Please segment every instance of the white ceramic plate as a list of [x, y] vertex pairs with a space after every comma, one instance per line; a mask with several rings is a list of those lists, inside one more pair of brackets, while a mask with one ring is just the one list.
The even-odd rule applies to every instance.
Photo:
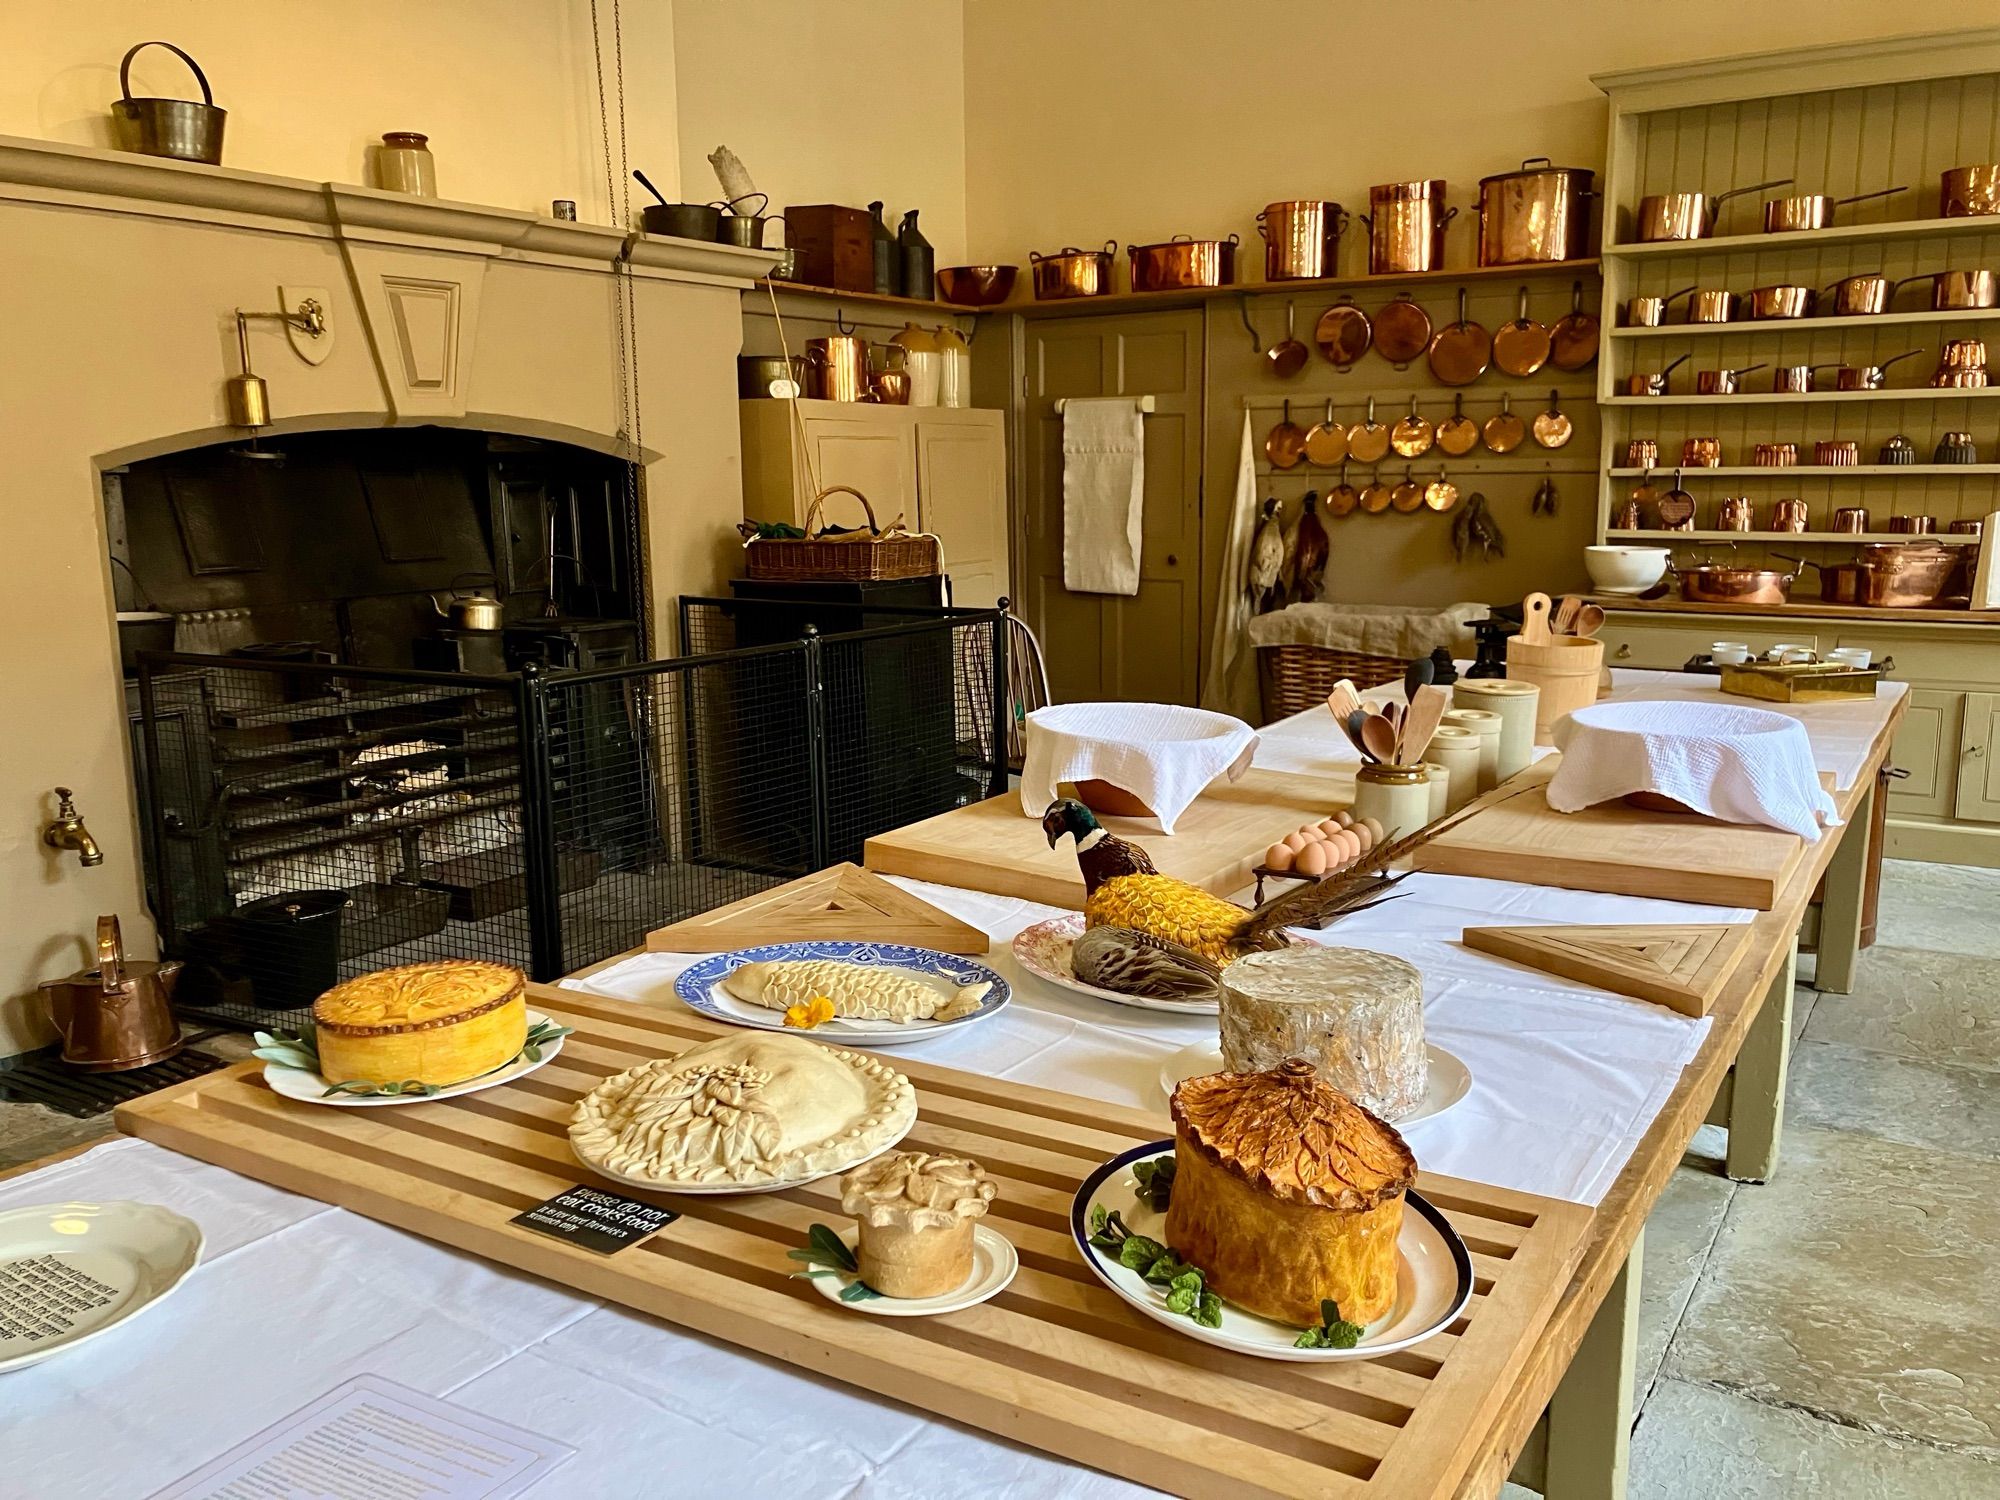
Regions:
[[[1466, 1097], [1473, 1079], [1469, 1069], [1463, 1061], [1436, 1044], [1427, 1044], [1427, 1090], [1414, 1111], [1393, 1123], [1404, 1127], [1442, 1114]], [[1215, 1043], [1198, 1043], [1185, 1048], [1169, 1057], [1162, 1065], [1159, 1080], [1162, 1093], [1169, 1097], [1182, 1080], [1223, 1071], [1221, 1048]]]
[[[303, 1102], [342, 1107], [370, 1107], [436, 1102], [508, 1083], [542, 1067], [560, 1053], [565, 1037], [541, 1045], [539, 1061], [529, 1061], [525, 1052], [500, 1068], [426, 1095], [367, 1095], [341, 1094], [329, 1096], [324, 1092], [333, 1084], [317, 1072], [265, 1062], [264, 1081], [277, 1094]], [[551, 1018], [529, 1009], [526, 1020], [530, 1030]]]
[[[1014, 956], [1028, 972], [1052, 984], [1122, 1005], [1186, 1015], [1217, 1015], [1220, 1005], [1215, 1001], [1170, 1001], [1123, 993], [1088, 984], [1076, 978], [1072, 966], [1072, 950], [1078, 936], [1085, 930], [1086, 919], [1082, 913], [1070, 913], [1035, 924], [1018, 932], [1011, 945]], [[1301, 941], [1294, 936], [1290, 941], [1297, 946]]]
[[[1001, 974], [972, 959], [908, 945], [827, 939], [765, 945], [714, 955], [692, 965], [675, 978], [676, 994], [692, 1009], [709, 1019], [746, 1027], [802, 1035], [836, 1045], [883, 1046], [929, 1038], [989, 1018], [1008, 1003], [1012, 990]], [[959, 986], [981, 982], [991, 985], [977, 1010], [951, 1021], [925, 1020], [906, 1022], [833, 1018], [808, 1031], [785, 1026], [782, 1012], [724, 994], [718, 982], [736, 968], [751, 961], [824, 959], [906, 969], [925, 981], [942, 981]]]
[[[0, 1372], [25, 1367], [98, 1336], [123, 1323], [172, 1292], [198, 1264], [204, 1236], [195, 1222], [160, 1206], [129, 1201], [37, 1205], [0, 1212]], [[32, 1310], [52, 1294], [60, 1294], [73, 1308], [58, 1316]], [[39, 1335], [10, 1328], [39, 1318], [45, 1330]]]
[[1300, 1349], [1294, 1346], [1300, 1330], [1244, 1311], [1225, 1302], [1221, 1327], [1214, 1330], [1166, 1310], [1165, 1291], [1089, 1244], [1087, 1226], [1094, 1206], [1117, 1212], [1130, 1231], [1161, 1240], [1166, 1216], [1141, 1204], [1131, 1170], [1136, 1163], [1173, 1154], [1173, 1141], [1162, 1140], [1124, 1152], [1095, 1170], [1082, 1184], [1071, 1207], [1071, 1233], [1087, 1265], [1120, 1297], [1156, 1321], [1203, 1342], [1260, 1358], [1311, 1363], [1374, 1358], [1407, 1348], [1447, 1328], [1465, 1307], [1474, 1288], [1468, 1249], [1440, 1212], [1414, 1191], [1407, 1192], [1397, 1247], [1399, 1258], [1397, 1297], [1391, 1311], [1372, 1324], [1354, 1349]]
[[694, 1184], [674, 1184], [627, 1175], [586, 1160], [572, 1148], [572, 1153], [590, 1170], [611, 1181], [653, 1192], [694, 1196], [748, 1195], [781, 1192], [848, 1171], [895, 1148], [915, 1124], [914, 1112], [910, 1122], [892, 1141], [819, 1173], [785, 1181], [747, 1185], [702, 1183]]
[[[1009, 1241], [998, 1232], [982, 1224], [974, 1227], [973, 1268], [966, 1282], [952, 1292], [926, 1298], [899, 1298], [883, 1296], [840, 1304], [840, 1293], [856, 1278], [850, 1273], [812, 1278], [811, 1284], [825, 1297], [848, 1309], [879, 1316], [903, 1317], [932, 1315], [960, 1310], [990, 1299], [1008, 1286], [1018, 1270], [1018, 1255]], [[851, 1228], [840, 1236], [851, 1251], [858, 1239], [858, 1230]]]

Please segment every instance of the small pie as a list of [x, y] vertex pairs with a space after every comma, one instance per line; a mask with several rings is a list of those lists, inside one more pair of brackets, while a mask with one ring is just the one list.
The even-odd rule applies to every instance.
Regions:
[[967, 1158], [912, 1152], [886, 1154], [848, 1173], [842, 1185], [842, 1210], [858, 1219], [857, 1264], [861, 1281], [886, 1297], [917, 1298], [945, 1295], [966, 1283], [973, 1270], [975, 1220], [985, 1214], [998, 1189], [979, 1166]]
[[459, 1083], [503, 1066], [522, 1051], [527, 1035], [525, 977], [519, 969], [483, 960], [457, 959], [398, 966], [357, 977], [322, 993], [313, 1004], [314, 1035], [322, 1074], [330, 1083], [358, 1081], [379, 1085], [412, 1081], [437, 1087]]
[[700, 1044], [672, 1058], [655, 1059], [604, 1081], [577, 1102], [569, 1132], [573, 1150], [584, 1163], [613, 1175], [670, 1190], [679, 1187], [761, 1187], [810, 1179], [864, 1162], [903, 1137], [916, 1120], [915, 1090], [904, 1076], [872, 1056], [828, 1047], [782, 1033], [747, 1032]]

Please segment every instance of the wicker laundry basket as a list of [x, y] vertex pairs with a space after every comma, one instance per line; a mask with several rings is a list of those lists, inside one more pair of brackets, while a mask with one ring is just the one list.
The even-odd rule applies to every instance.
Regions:
[[1295, 605], [1252, 618], [1247, 631], [1257, 654], [1264, 721], [1269, 722], [1322, 705], [1336, 682], [1347, 677], [1363, 690], [1401, 679], [1409, 662], [1443, 646], [1455, 655], [1470, 654], [1469, 622], [1491, 612], [1484, 604], [1467, 603], [1438, 607], [1317, 602]]
[[1402, 678], [1407, 664], [1402, 659], [1300, 644], [1258, 647], [1258, 659], [1263, 712], [1266, 723], [1324, 704], [1335, 684], [1345, 677], [1363, 690]]

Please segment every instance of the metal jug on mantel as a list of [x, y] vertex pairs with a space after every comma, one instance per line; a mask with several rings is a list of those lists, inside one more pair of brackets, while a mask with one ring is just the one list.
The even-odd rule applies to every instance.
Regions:
[[63, 1039], [62, 1061], [84, 1072], [129, 1071], [163, 1061], [181, 1050], [180, 1028], [172, 1013], [170, 997], [182, 964], [174, 960], [160, 962], [128, 961], [123, 954], [119, 921], [114, 914], [97, 918], [97, 966], [64, 979], [47, 981], [39, 987], [47, 992], [51, 1021]]

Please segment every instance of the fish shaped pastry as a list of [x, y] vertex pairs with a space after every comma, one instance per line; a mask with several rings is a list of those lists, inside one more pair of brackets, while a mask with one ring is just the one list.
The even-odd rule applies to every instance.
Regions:
[[822, 959], [756, 961], [740, 965], [721, 980], [718, 988], [735, 999], [780, 1011], [822, 996], [831, 1003], [835, 1017], [905, 1023], [917, 1020], [952, 1021], [976, 1011], [992, 986], [987, 980], [944, 991], [906, 970]]

